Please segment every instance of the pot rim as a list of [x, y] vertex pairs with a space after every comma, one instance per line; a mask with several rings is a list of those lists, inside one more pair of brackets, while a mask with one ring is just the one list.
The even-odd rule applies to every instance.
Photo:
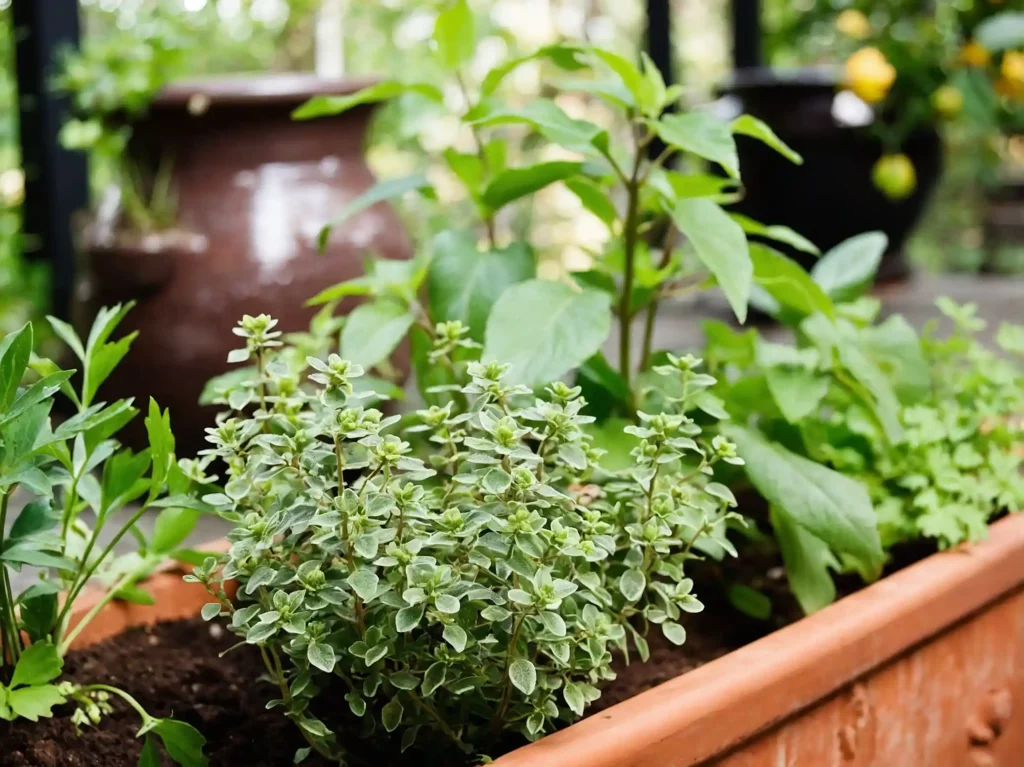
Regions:
[[310, 73], [274, 73], [266, 74], [215, 76], [182, 80], [169, 84], [160, 91], [150, 105], [149, 110], [177, 110], [187, 106], [193, 98], [198, 97], [205, 101], [204, 109], [210, 106], [298, 106], [316, 95], [342, 96], [351, 94], [380, 81], [373, 77], [326, 78]]
[[934, 636], [1024, 583], [1024, 512], [992, 524], [989, 539], [935, 554], [846, 597], [814, 614], [709, 663], [497, 759], [494, 767], [608, 767], [661, 763], [668, 750], [680, 755], [679, 764], [702, 764], [733, 749], [772, 726], [810, 708], [854, 680], [883, 665], [910, 648]]

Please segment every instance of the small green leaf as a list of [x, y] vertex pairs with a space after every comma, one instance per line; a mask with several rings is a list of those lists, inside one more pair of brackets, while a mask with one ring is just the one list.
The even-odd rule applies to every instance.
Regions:
[[414, 316], [407, 308], [397, 301], [389, 300], [378, 300], [358, 307], [350, 313], [341, 333], [341, 353], [346, 359], [367, 369], [371, 368], [387, 359], [405, 336], [414, 321]]
[[579, 199], [585, 209], [596, 216], [612, 230], [618, 218], [618, 212], [613, 202], [605, 192], [597, 183], [582, 177], [565, 179], [565, 187]]
[[766, 381], [773, 398], [786, 420], [795, 425], [817, 409], [829, 390], [830, 382], [829, 376], [799, 367], [785, 366], [773, 366], [767, 368], [765, 372]]
[[523, 659], [518, 659], [510, 664], [508, 672], [509, 678], [514, 686], [526, 695], [530, 696], [536, 687], [537, 679], [537, 675], [535, 667], [529, 660]]
[[161, 755], [159, 746], [156, 738], [146, 733], [144, 744], [136, 767], [161, 767]]
[[347, 582], [361, 599], [365, 602], [371, 601], [376, 594], [379, 581], [378, 575], [368, 570], [362, 569], [353, 573], [348, 577]]
[[177, 549], [192, 532], [199, 519], [200, 512], [193, 509], [183, 508], [167, 508], [159, 513], [154, 522], [154, 530], [150, 543], [150, 547], [154, 552], [167, 553]]
[[532, 385], [540, 385], [557, 379], [598, 351], [610, 333], [610, 298], [606, 293], [592, 290], [581, 291], [561, 283], [539, 280], [531, 280], [508, 288], [496, 302], [487, 323], [482, 361], [499, 360], [512, 365], [510, 380]]
[[667, 114], [653, 125], [654, 130], [665, 143], [718, 164], [733, 178], [739, 178], [739, 161], [735, 142], [729, 125], [707, 111], [694, 111], [683, 114]]
[[208, 761], [202, 751], [206, 741], [205, 737], [189, 724], [173, 719], [160, 719], [151, 731], [160, 737], [169, 756], [182, 767], [206, 767]]
[[401, 633], [409, 632], [417, 626], [422, 618], [424, 613], [424, 605], [416, 605], [400, 609], [396, 615], [396, 630]]
[[6, 334], [0, 342], [0, 410], [6, 411], [11, 405], [14, 400], [19, 385], [28, 365], [31, 355], [33, 343], [33, 329], [31, 323], [26, 323], [19, 330]]
[[771, 239], [788, 245], [800, 251], [814, 255], [820, 255], [820, 250], [812, 242], [788, 227], [779, 225], [766, 225], [737, 213], [731, 213], [732, 218], [739, 224], [746, 234]]
[[688, 198], [678, 200], [672, 208], [670, 214], [677, 227], [691, 242], [699, 258], [715, 277], [740, 323], [745, 322], [754, 271], [752, 263], [753, 247], [748, 248], [746, 237], [741, 227], [717, 204], [706, 198]]
[[519, 109], [501, 108], [467, 116], [471, 124], [481, 127], [497, 125], [524, 123], [531, 126], [550, 141], [570, 150], [594, 157], [607, 151], [609, 140], [607, 131], [599, 126], [588, 121], [572, 119], [551, 100], [537, 100]]
[[835, 308], [830, 298], [799, 264], [773, 249], [757, 243], [751, 243], [749, 249], [750, 257], [753, 264], [754, 280], [770, 294], [778, 303], [792, 311], [802, 315], [820, 312], [828, 317], [835, 317]]
[[433, 36], [438, 58], [443, 67], [450, 70], [456, 70], [471, 59], [476, 47], [475, 24], [474, 16], [466, 0], [453, 0], [444, 7], [436, 18]]
[[443, 92], [436, 86], [424, 83], [403, 83], [395, 81], [384, 81], [365, 88], [353, 94], [342, 96], [330, 96], [322, 95], [314, 97], [293, 111], [292, 118], [296, 120], [305, 120], [341, 114], [357, 106], [376, 103], [389, 100], [406, 93], [415, 93], [437, 103], [443, 102]]
[[16, 716], [35, 722], [41, 717], [48, 718], [52, 716], [51, 709], [55, 706], [65, 703], [66, 699], [55, 685], [44, 684], [35, 686], [23, 687], [7, 692], [8, 698], [7, 703]]
[[582, 716], [586, 705], [586, 700], [580, 685], [574, 682], [568, 682], [563, 691], [563, 697], [568, 707], [578, 716]]
[[745, 114], [738, 117], [732, 121], [730, 128], [733, 133], [755, 138], [776, 151], [781, 155], [795, 164], [800, 165], [804, 163], [802, 157], [783, 142], [766, 123], [750, 115]]
[[209, 621], [219, 617], [222, 607], [220, 603], [206, 603], [201, 610], [201, 616], [204, 621]]
[[455, 614], [459, 612], [460, 608], [460, 603], [458, 599], [448, 594], [439, 594], [435, 600], [435, 606], [440, 612], [448, 614]]
[[661, 625], [661, 629], [665, 637], [673, 644], [678, 646], [684, 644], [686, 640], [686, 632], [683, 626], [675, 622], [667, 621]]
[[441, 662], [436, 662], [429, 666], [426, 670], [422, 684], [422, 692], [425, 697], [429, 697], [444, 683], [446, 676], [446, 665]]
[[631, 570], [624, 571], [619, 580], [619, 591], [628, 602], [635, 602], [639, 600], [643, 594], [646, 587], [646, 579], [643, 573], [637, 570]]
[[10, 685], [11, 689], [21, 686], [39, 686], [51, 681], [59, 676], [63, 667], [63, 660], [54, 644], [47, 642], [36, 642], [23, 651], [14, 671]]
[[860, 294], [872, 281], [888, 246], [888, 239], [883, 232], [868, 232], [847, 239], [830, 250], [816, 262], [811, 270], [811, 277], [828, 296], [837, 301], [848, 301]]
[[307, 649], [307, 658], [310, 664], [315, 667], [326, 673], [332, 673], [336, 663], [336, 658], [334, 650], [330, 645], [320, 642], [311, 642]]
[[581, 171], [583, 166], [581, 162], [561, 161], [551, 161], [538, 163], [528, 167], [506, 169], [495, 176], [491, 182], [485, 187], [480, 199], [490, 210], [495, 211], [516, 200], [534, 193], [553, 183], [577, 176]]
[[403, 716], [404, 710], [402, 705], [398, 698], [392, 698], [381, 710], [381, 721], [384, 727], [388, 732], [392, 732], [396, 730], [400, 724]]
[[449, 643], [457, 652], [461, 652], [465, 649], [468, 639], [467, 633], [459, 626], [455, 624], [450, 624], [445, 626], [442, 633], [443, 639]]
[[481, 485], [485, 492], [495, 495], [502, 495], [510, 486], [512, 481], [512, 477], [502, 469], [498, 467], [494, 467], [485, 474], [481, 482]]
[[327, 224], [323, 227], [318, 236], [318, 247], [321, 251], [325, 249], [332, 229], [340, 226], [351, 217], [375, 205], [404, 195], [412, 191], [422, 192], [433, 189], [431, 184], [421, 172], [409, 176], [391, 179], [379, 182], [368, 190], [345, 205], [339, 213]]
[[773, 608], [771, 599], [761, 592], [744, 584], [732, 584], [729, 588], [727, 594], [730, 603], [739, 611], [758, 620], [767, 620], [771, 617]]

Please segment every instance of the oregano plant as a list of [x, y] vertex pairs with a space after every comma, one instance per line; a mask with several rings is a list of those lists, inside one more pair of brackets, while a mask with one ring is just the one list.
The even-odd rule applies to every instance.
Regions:
[[[345, 763], [347, 742], [338, 736], [339, 716], [318, 703], [318, 694], [330, 684], [344, 689], [350, 712], [409, 748], [423, 730], [446, 741], [453, 754], [488, 749], [509, 729], [533, 739], [582, 715], [612, 677], [612, 651], [648, 657], [647, 632], [653, 627], [676, 645], [686, 641], [685, 615], [703, 609], [685, 569], [693, 557], [733, 553], [726, 534], [735, 500], [728, 488], [712, 480], [716, 463], [743, 464], [725, 437], [706, 440], [686, 411], [690, 399], [716, 383], [693, 357], [669, 358], [655, 373], [676, 382], [683, 393], [664, 413], [637, 413], [632, 468], [619, 472], [605, 472], [586, 428], [592, 421], [579, 388], [556, 381], [537, 391], [515, 382], [508, 363], [474, 361], [480, 349], [459, 321], [437, 323], [431, 334], [430, 366], [445, 372], [447, 401], [399, 417], [365, 406], [356, 384], [364, 368], [336, 355], [300, 359], [283, 346], [273, 318], [245, 316], [236, 331], [246, 343], [231, 359], [255, 363], [257, 376], [237, 384], [245, 395], [224, 392], [224, 401], [252, 403], [218, 415], [206, 454], [227, 466], [223, 490], [202, 499], [234, 524], [229, 553], [206, 561], [187, 579], [204, 583], [215, 600], [202, 613], [209, 620], [221, 615], [244, 641], [258, 647], [279, 696], [271, 702], [297, 723], [313, 752]], [[229, 601], [221, 579], [238, 580], [238, 597]]]
[[[65, 658], [74, 642], [111, 600], [152, 601], [139, 582], [168, 559], [197, 560], [196, 553], [180, 548], [198, 518], [197, 504], [187, 494], [203, 475], [194, 462], [176, 463], [169, 414], [151, 400], [145, 422], [150, 447], [138, 454], [116, 442], [117, 431], [139, 414], [129, 399], [108, 403], [97, 400], [99, 388], [130, 348], [134, 334], [110, 340], [131, 305], [100, 309], [86, 340], [60, 319], [49, 318], [53, 329], [83, 365], [75, 385], [72, 370], [60, 370], [52, 360], [33, 357], [33, 329], [31, 323], [0, 340], [0, 654], [0, 720], [36, 722], [62, 704], [72, 704], [71, 720], [76, 727], [99, 726], [117, 697], [140, 715], [145, 742], [140, 767], [161, 765], [161, 750], [183, 767], [203, 767], [203, 738], [190, 724], [151, 716], [128, 692], [106, 684], [60, 680]], [[57, 424], [51, 423], [50, 412], [58, 392], [68, 397], [77, 413]], [[78, 599], [88, 589], [102, 589], [93, 607], [72, 621]], [[136, 524], [147, 510], [159, 510], [152, 535], [146, 536]], [[33, 568], [38, 575], [19, 593], [12, 575]], [[136, 539], [138, 551], [123, 555], [114, 550], [122, 539]], [[35, 380], [25, 386], [21, 381], [34, 372]]]

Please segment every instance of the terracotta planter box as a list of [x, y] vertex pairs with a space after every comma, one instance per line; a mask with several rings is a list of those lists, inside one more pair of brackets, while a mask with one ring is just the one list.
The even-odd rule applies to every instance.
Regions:
[[[1010, 767], [1021, 764], [1024, 756], [1024, 514], [998, 522], [990, 529], [990, 541], [937, 554], [761, 640], [497, 760], [497, 767], [681, 767], [688, 764], [722, 767]], [[202, 589], [182, 583], [177, 573], [161, 573], [149, 586], [158, 602], [153, 608], [114, 604], [82, 635], [83, 644], [113, 635], [127, 626], [194, 615], [208, 599]]]

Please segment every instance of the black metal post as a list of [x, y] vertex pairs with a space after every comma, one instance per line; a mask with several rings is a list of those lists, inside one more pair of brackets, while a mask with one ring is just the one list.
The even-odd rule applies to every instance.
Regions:
[[[671, 0], [647, 0], [647, 18], [646, 45], [649, 56], [660, 72], [667, 86], [671, 85], [675, 82], [671, 22]], [[656, 157], [661, 154], [666, 145], [659, 139], [655, 139], [649, 147], [651, 157]]]
[[732, 0], [731, 7], [732, 13], [734, 69], [739, 70], [761, 66], [762, 62], [760, 14], [760, 0]]
[[74, 283], [75, 252], [72, 231], [72, 215], [86, 206], [88, 197], [88, 182], [86, 160], [84, 154], [63, 150], [57, 137], [67, 112], [66, 99], [54, 93], [51, 86], [58, 51], [67, 46], [77, 46], [80, 34], [77, 0], [13, 0], [12, 10], [16, 48], [16, 66], [19, 100], [21, 157], [25, 175], [25, 199], [23, 209], [23, 231], [38, 247], [30, 256], [49, 259], [51, 266], [52, 313], [61, 317], [67, 316]]

